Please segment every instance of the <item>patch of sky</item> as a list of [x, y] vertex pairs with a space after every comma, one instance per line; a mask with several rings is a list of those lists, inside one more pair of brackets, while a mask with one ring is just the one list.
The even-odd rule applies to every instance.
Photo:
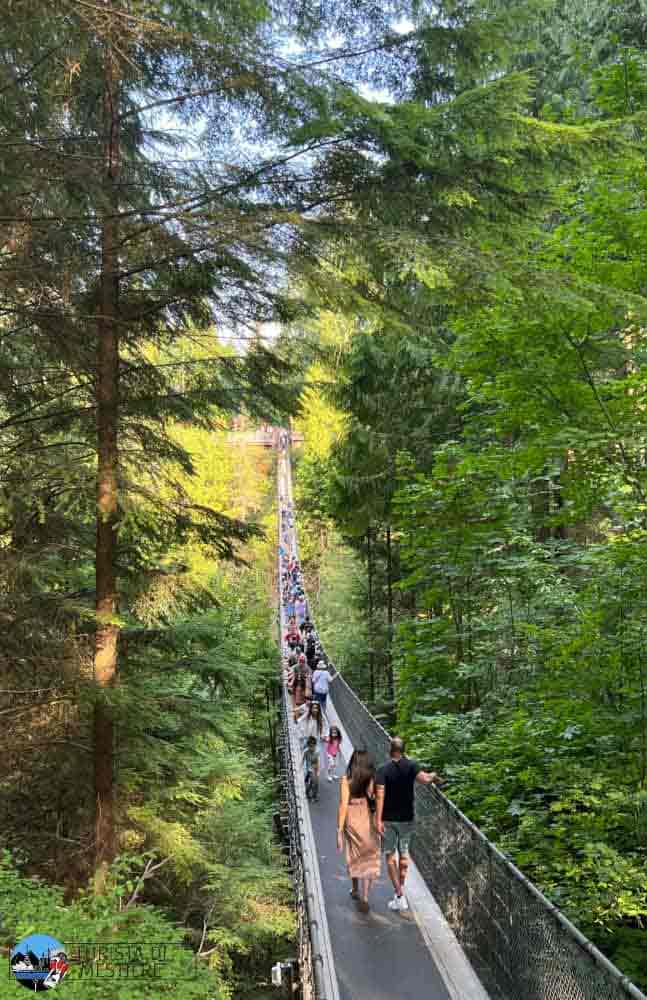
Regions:
[[386, 104], [395, 104], [395, 95], [386, 88], [376, 88], [369, 84], [360, 84], [357, 88], [362, 97], [368, 100]]
[[[272, 176], [274, 163], [280, 162], [286, 151], [276, 136], [271, 141], [248, 111], [242, 118], [234, 107], [228, 109], [226, 123], [216, 121], [207, 111], [192, 118], [188, 111], [193, 100], [164, 103], [164, 95], [160, 93], [158, 104], [144, 113], [141, 122], [147, 135], [145, 156], [149, 159], [192, 175], [199, 190], [208, 175], [212, 184], [220, 177], [225, 188], [233, 176], [240, 177], [238, 172], [254, 174], [259, 170]], [[360, 42], [357, 36], [352, 39], [339, 30], [327, 31], [308, 46], [294, 33], [280, 30], [270, 46], [286, 71], [305, 69], [309, 64], [353, 86], [364, 99], [388, 105], [394, 104], [397, 98], [391, 90], [376, 80], [373, 68], [363, 62], [364, 54], [372, 51], [370, 32]], [[415, 32], [416, 26], [407, 16], [390, 20], [390, 31], [402, 36]], [[304, 148], [291, 165], [307, 173], [316, 163], [316, 154]], [[277, 327], [272, 323], [259, 323], [253, 334], [271, 343], [275, 339]], [[283, 286], [286, 279], [279, 256], [267, 279], [276, 288]], [[224, 339], [233, 341], [237, 350], [244, 349], [245, 336], [225, 325]], [[363, 155], [379, 164], [385, 160], [384, 155], [374, 150], [364, 150]], [[264, 197], [261, 189], [244, 194], [253, 202]], [[169, 219], [169, 225], [181, 227], [181, 221]], [[161, 197], [153, 195], [150, 201], [158, 203]]]
[[398, 34], [407, 34], [415, 30], [415, 23], [405, 16], [395, 21], [392, 25], [392, 30]]

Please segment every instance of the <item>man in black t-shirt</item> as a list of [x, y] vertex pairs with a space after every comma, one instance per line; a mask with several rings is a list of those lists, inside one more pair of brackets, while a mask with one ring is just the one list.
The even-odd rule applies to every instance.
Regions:
[[315, 638], [310, 631], [305, 641], [305, 653], [307, 662], [310, 669], [313, 670], [316, 662], [316, 645]]
[[414, 807], [414, 790], [416, 782], [423, 784], [437, 783], [441, 780], [436, 773], [423, 771], [418, 762], [404, 756], [404, 741], [399, 738], [392, 738], [390, 748], [390, 760], [378, 769], [376, 777], [377, 794], [376, 821], [377, 832], [382, 838], [389, 874], [395, 890], [395, 897], [388, 904], [390, 909], [401, 911], [409, 909], [404, 889], [408, 867], [410, 842], [413, 834], [415, 818]]

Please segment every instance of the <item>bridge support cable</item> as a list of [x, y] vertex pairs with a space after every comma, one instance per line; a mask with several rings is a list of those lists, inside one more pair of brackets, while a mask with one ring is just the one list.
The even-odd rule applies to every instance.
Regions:
[[[280, 705], [281, 717], [280, 737], [278, 741], [282, 792], [282, 823], [288, 841], [290, 866], [295, 896], [298, 944], [298, 981], [301, 1000], [339, 1000], [339, 993], [325, 907], [315, 840], [306, 796], [301, 752], [295, 728], [291, 723], [290, 698], [287, 689], [287, 673], [282, 664]], [[279, 557], [278, 570], [278, 611], [279, 645], [282, 656], [283, 647], [282, 636], [286, 625], [281, 600], [281, 565]], [[279, 490], [287, 481], [287, 465], [279, 453]], [[281, 517], [279, 509], [279, 537], [281, 537]]]
[[[487, 992], [496, 1000], [647, 1000], [646, 995], [615, 967], [442, 792], [433, 786], [416, 786], [416, 832], [412, 854], [416, 865]], [[344, 679], [322, 648], [322, 655], [334, 680], [330, 694], [340, 720], [354, 746], [369, 750], [378, 764], [388, 758], [390, 736]], [[290, 457], [286, 453], [284, 496], [292, 500]], [[295, 525], [293, 546], [298, 557]]]

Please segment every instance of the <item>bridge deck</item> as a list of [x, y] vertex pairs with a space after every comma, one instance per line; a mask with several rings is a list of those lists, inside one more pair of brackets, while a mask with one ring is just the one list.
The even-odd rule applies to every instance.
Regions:
[[387, 903], [394, 895], [383, 858], [381, 877], [371, 890], [369, 914], [362, 914], [349, 895], [350, 884], [343, 856], [336, 849], [336, 820], [340, 782], [329, 783], [326, 778], [325, 757], [322, 753], [319, 803], [310, 803], [310, 812], [317, 845], [320, 870], [341, 1000], [440, 1000], [449, 1000], [449, 995], [411, 911], [402, 914], [389, 911]]
[[[421, 857], [427, 871], [432, 863], [451, 884], [451, 893], [443, 896], [444, 915], [428, 888], [438, 883], [443, 894], [443, 880], [424, 878], [413, 863], [407, 881], [409, 901], [415, 905], [412, 913], [392, 913], [387, 904], [392, 892], [384, 863], [381, 878], [371, 891], [370, 912], [362, 915], [349, 895], [350, 882], [342, 855], [336, 852], [336, 820], [339, 784], [327, 782], [323, 765], [319, 802], [306, 805], [296, 738], [288, 736], [290, 768], [300, 800], [293, 810], [298, 837], [291, 840], [291, 853], [303, 861], [297, 897], [301, 902], [299, 931], [306, 942], [301, 950], [310, 978], [305, 983], [308, 997], [318, 996], [330, 1000], [488, 1000], [488, 995], [455, 935], [461, 936], [494, 996], [536, 999], [554, 997], [589, 1000], [647, 999], [646, 995], [626, 979], [441, 793], [434, 793], [445, 811], [435, 814], [440, 823], [430, 824], [429, 800], [419, 796], [418, 803], [427, 807], [421, 818]], [[346, 756], [353, 750], [344, 721], [378, 759], [388, 752], [389, 736], [333, 667], [333, 686], [325, 714], [342, 730]], [[279, 491], [293, 503], [288, 453], [279, 452]], [[293, 531], [289, 550], [298, 557], [297, 539]], [[280, 602], [281, 634], [286, 626], [284, 605]], [[311, 989], [313, 968], [316, 987]], [[336, 698], [342, 717], [335, 711]]]

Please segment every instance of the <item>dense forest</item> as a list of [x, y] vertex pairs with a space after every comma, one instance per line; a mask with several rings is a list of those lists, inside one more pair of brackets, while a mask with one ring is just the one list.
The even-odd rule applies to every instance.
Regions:
[[[0, 755], [0, 948], [37, 927], [71, 940], [162, 938], [200, 956], [184, 996], [261, 997], [271, 961], [290, 951], [294, 929], [289, 879], [271, 821], [276, 805], [274, 689], [278, 675], [274, 608], [275, 492], [273, 456], [245, 444], [244, 431], [262, 420], [302, 431], [295, 485], [308, 589], [327, 649], [359, 693], [420, 758], [448, 777], [451, 797], [632, 979], [647, 986], [647, 416], [642, 362], [647, 348], [647, 4], [642, 0], [326, 0], [311, 5], [298, 0], [39, 0], [6, 0], [0, 13]], [[119, 996], [152, 995], [134, 983]]]
[[304, 554], [320, 627], [334, 661], [383, 720], [408, 739], [411, 751], [450, 778], [447, 794], [644, 990], [647, 980], [647, 809], [646, 430], [644, 401], [646, 202], [644, 124], [647, 95], [644, 4], [543, 4], [516, 17], [505, 54], [492, 43], [500, 61], [484, 83], [482, 52], [473, 66], [467, 55], [487, 20], [462, 23], [450, 73], [430, 60], [416, 77], [407, 101], [380, 108], [382, 171], [390, 172], [388, 198], [356, 209], [371, 236], [337, 243], [334, 264], [363, 299], [345, 308], [326, 301], [301, 334], [310, 369], [298, 425], [306, 436], [296, 484], [308, 541]]

